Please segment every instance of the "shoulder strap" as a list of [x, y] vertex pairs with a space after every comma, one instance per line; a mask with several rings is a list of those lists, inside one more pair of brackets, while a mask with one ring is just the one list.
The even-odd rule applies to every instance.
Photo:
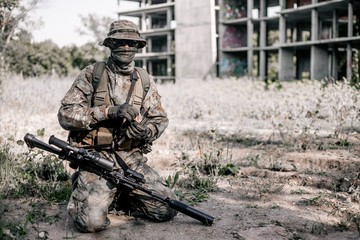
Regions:
[[92, 85], [94, 89], [94, 92], [96, 92], [97, 88], [98, 87], [103, 75], [104, 70], [106, 65], [105, 61], [99, 61], [95, 63], [93, 74], [92, 81]]
[[107, 93], [108, 93], [107, 87], [108, 77], [107, 71], [103, 71], [105, 70], [106, 63], [104, 61], [100, 61], [95, 63], [92, 80], [92, 85], [94, 89], [94, 92], [92, 98], [92, 102], [93, 106], [100, 106], [106, 104], [110, 104], [110, 101]]
[[143, 96], [145, 99], [145, 96], [149, 90], [150, 86], [150, 77], [146, 70], [144, 68], [140, 67], [135, 67], [136, 71], [138, 72], [143, 85], [144, 94]]
[[130, 101], [130, 99], [135, 87], [135, 85], [138, 79], [138, 77], [135, 71], [134, 70], [131, 76], [131, 84], [126, 100], [127, 105]]

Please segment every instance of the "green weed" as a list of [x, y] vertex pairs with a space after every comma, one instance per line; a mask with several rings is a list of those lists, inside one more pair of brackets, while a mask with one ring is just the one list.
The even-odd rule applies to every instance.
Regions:
[[258, 168], [259, 166], [260, 155], [258, 154], [254, 155], [256, 156], [252, 155], [249, 155], [244, 158], [244, 162], [241, 163], [241, 166], [244, 167], [248, 167], [252, 166]]
[[177, 183], [179, 179], [179, 174], [181, 173], [177, 172], [176, 173], [174, 176], [170, 176], [170, 174], [165, 180], [165, 184], [168, 188], [173, 189]]
[[64, 166], [62, 165], [54, 155], [49, 155], [39, 150], [33, 150], [24, 156], [24, 158], [18, 164], [13, 166], [17, 176], [14, 180], [10, 181], [13, 183], [6, 187], [4, 186], [3, 190], [6, 194], [6, 197], [17, 198], [29, 196], [32, 197], [41, 197], [46, 199], [49, 201], [59, 202], [66, 201], [69, 197], [71, 193], [71, 189], [69, 186], [69, 177], [65, 170]]
[[[22, 198], [35, 197], [39, 199], [44, 199], [51, 202], [62, 202], [67, 200], [72, 192], [68, 182], [69, 177], [65, 170], [64, 166], [58, 160], [55, 156], [46, 154], [42, 151], [36, 151], [32, 150], [28, 153], [16, 154], [11, 152], [10, 144], [7, 143], [0, 146], [0, 164], [2, 167], [0, 170], [0, 191], [2, 194], [0, 197], [0, 203], [1, 203], [3, 198]], [[40, 232], [36, 226], [37, 222], [41, 221], [45, 221], [51, 224], [59, 218], [56, 216], [47, 216], [44, 209], [44, 203], [31, 203], [31, 208], [21, 221], [0, 220], [0, 239], [26, 239], [30, 227]], [[0, 204], [0, 215], [2, 216], [6, 210], [6, 206]], [[42, 235], [46, 238], [47, 232], [41, 231]], [[24, 144], [21, 140], [17, 144]], [[43, 130], [38, 133], [43, 133]]]
[[44, 236], [40, 239], [47, 239], [48, 233], [45, 231], [41, 231], [36, 223], [40, 222], [46, 222], [51, 225], [59, 220], [58, 214], [52, 215], [47, 215], [46, 211], [43, 206], [48, 203], [42, 202], [34, 202], [30, 204], [30, 209], [22, 221], [14, 221], [10, 220], [6, 221], [0, 221], [0, 239], [26, 239], [30, 229], [31, 228], [38, 232], [39, 236]]
[[337, 146], [344, 147], [348, 147], [352, 144], [347, 140], [349, 139], [338, 139], [340, 140], [335, 143]]
[[227, 164], [226, 164], [222, 166], [220, 166], [218, 173], [218, 175], [223, 176], [231, 175], [234, 176], [238, 174], [240, 169], [240, 167], [239, 166], [234, 164], [235, 163], [229, 163]]
[[186, 200], [188, 202], [192, 205], [194, 205], [197, 203], [202, 202], [207, 200], [210, 192], [214, 191], [216, 188], [216, 183], [215, 178], [202, 175], [195, 167], [187, 171], [191, 171], [186, 174], [186, 177], [181, 180], [178, 185], [183, 191], [177, 191], [177, 195], [182, 199]]
[[[195, 204], [199, 202], [205, 201], [209, 198], [209, 193], [217, 189], [216, 183], [219, 176], [236, 176], [240, 170], [240, 166], [231, 161], [231, 154], [228, 145], [225, 151], [219, 144], [222, 138], [218, 136], [216, 130], [211, 130], [201, 134], [197, 140], [197, 146], [200, 158], [190, 159], [189, 155], [183, 153], [180, 160], [183, 168], [182, 173], [183, 177], [179, 182], [178, 186], [183, 189], [180, 195], [177, 195], [192, 204]], [[170, 187], [174, 186], [174, 181], [179, 179], [176, 174], [175, 177], [168, 177], [166, 180], [166, 185]]]
[[343, 231], [347, 231], [349, 229], [350, 225], [350, 223], [343, 220], [341, 220], [336, 226], [337, 229], [342, 232]]
[[310, 206], [319, 206], [323, 204], [322, 200], [321, 202], [322, 195], [320, 195], [307, 199], [302, 199], [300, 202], [301, 205]]
[[296, 190], [292, 190], [291, 189], [290, 194], [295, 195], [301, 195], [310, 193], [302, 189], [298, 189]]
[[[10, 151], [10, 144], [7, 143], [0, 146], [0, 163], [2, 167], [0, 170], [0, 188], [4, 198], [40, 197], [49, 200], [47, 201], [61, 202], [67, 200], [71, 193], [71, 189], [69, 186], [69, 176], [61, 162], [54, 155], [45, 153], [40, 150], [32, 150], [27, 153], [15, 154]], [[39, 134], [43, 134], [44, 130], [38, 130]], [[18, 144], [23, 144], [23, 141], [17, 141]]]

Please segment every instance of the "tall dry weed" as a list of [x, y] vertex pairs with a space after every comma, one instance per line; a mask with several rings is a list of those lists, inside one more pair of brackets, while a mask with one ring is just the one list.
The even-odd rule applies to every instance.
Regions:
[[[194, 130], [199, 131], [208, 131], [213, 129], [222, 134], [240, 134], [253, 133], [266, 135], [294, 144], [295, 139], [302, 136], [305, 141], [312, 141], [305, 137], [316, 134], [333, 134], [341, 139], [351, 132], [359, 129], [359, 100], [358, 91], [346, 83], [328, 84], [325, 88], [322, 82], [316, 81], [301, 81], [282, 82], [282, 88], [270, 88], [266, 91], [264, 82], [241, 79], [216, 79], [204, 81], [200, 80], [180, 80], [175, 84], [158, 84], [159, 91], [162, 96], [162, 102], [169, 115], [170, 123], [167, 136], [174, 135], [182, 131]], [[45, 128], [44, 139], [54, 134], [65, 138], [67, 133], [58, 125], [57, 114], [61, 99], [72, 84], [73, 79], [40, 78], [36, 79], [26, 79], [16, 76], [8, 76], [3, 83], [3, 93], [1, 97], [0, 120], [1, 132], [0, 137], [4, 142], [10, 135], [15, 139], [22, 139], [26, 132], [33, 132]]]

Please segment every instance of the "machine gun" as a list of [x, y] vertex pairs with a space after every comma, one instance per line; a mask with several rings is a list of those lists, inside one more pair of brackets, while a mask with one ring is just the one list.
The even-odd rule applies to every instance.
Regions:
[[59, 158], [69, 161], [73, 164], [78, 166], [82, 169], [96, 174], [115, 184], [115, 185], [125, 187], [131, 190], [137, 189], [147, 194], [155, 199], [159, 200], [168, 204], [170, 208], [189, 216], [200, 221], [206, 225], [213, 225], [214, 217], [200, 211], [182, 202], [162, 196], [142, 186], [145, 180], [142, 174], [128, 168], [124, 173], [119, 172], [115, 167], [114, 162], [104, 158], [102, 158], [98, 155], [90, 152], [83, 148], [78, 148], [70, 145], [66, 142], [52, 135], [49, 139], [49, 145], [36, 138], [34, 135], [27, 133], [24, 138], [24, 140], [29, 148], [38, 148], [49, 152], [58, 155]]

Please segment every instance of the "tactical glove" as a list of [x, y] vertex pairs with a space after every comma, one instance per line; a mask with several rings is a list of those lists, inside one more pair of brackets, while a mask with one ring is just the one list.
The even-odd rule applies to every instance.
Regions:
[[130, 122], [136, 118], [139, 114], [138, 110], [136, 109], [132, 106], [127, 103], [124, 103], [123, 105], [110, 107], [108, 111], [108, 115], [109, 119], [117, 119], [124, 118]]
[[147, 126], [137, 122], [132, 122], [127, 129], [125, 133], [128, 138], [136, 140], [141, 140], [146, 141], [150, 138], [151, 134], [151, 131]]

